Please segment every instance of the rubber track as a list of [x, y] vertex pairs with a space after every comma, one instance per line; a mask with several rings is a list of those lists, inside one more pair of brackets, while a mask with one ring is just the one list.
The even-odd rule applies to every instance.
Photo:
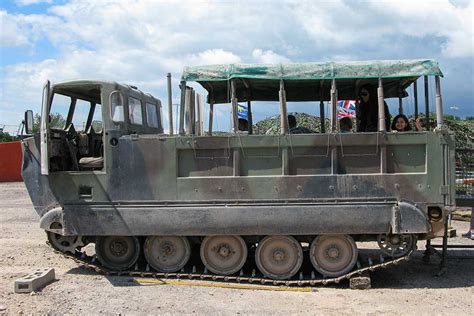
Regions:
[[316, 278], [313, 272], [310, 279], [305, 279], [300, 272], [300, 280], [275, 280], [261, 277], [257, 277], [253, 269], [251, 277], [242, 275], [236, 276], [227, 276], [193, 272], [191, 273], [180, 272], [174, 273], [165, 273], [150, 271], [148, 264], [145, 271], [140, 271], [137, 264], [134, 270], [122, 271], [113, 271], [101, 266], [95, 256], [89, 256], [82, 252], [76, 250], [76, 254], [65, 253], [52, 248], [57, 253], [62, 255], [67, 258], [72, 259], [79, 264], [102, 275], [113, 276], [147, 277], [161, 279], [190, 279], [214, 281], [234, 282], [239, 283], [255, 283], [278, 286], [309, 286], [335, 284], [339, 283], [344, 280], [371, 271], [388, 267], [389, 266], [396, 265], [408, 260], [414, 250], [412, 250], [405, 256], [398, 258], [389, 258], [381, 256], [376, 264], [369, 258], [367, 267], [361, 267], [359, 260], [357, 263], [357, 269], [346, 274], [335, 278]]

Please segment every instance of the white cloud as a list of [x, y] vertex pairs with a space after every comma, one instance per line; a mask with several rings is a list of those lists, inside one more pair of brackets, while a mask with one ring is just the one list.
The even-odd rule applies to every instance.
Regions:
[[25, 28], [20, 25], [15, 17], [10, 15], [5, 11], [0, 11], [1, 30], [0, 35], [0, 46], [4, 47], [8, 47], [23, 46], [29, 44], [28, 36], [28, 32]]
[[252, 56], [258, 64], [259, 63], [265, 63], [269, 64], [276, 63], [286, 63], [291, 62], [289, 61], [291, 60], [284, 56], [277, 54], [270, 50], [264, 51], [261, 49], [254, 49], [252, 52]]
[[188, 65], [192, 66], [197, 65], [222, 64], [226, 64], [237, 63], [241, 62], [241, 58], [233, 53], [226, 51], [222, 49], [210, 49], [196, 54], [192, 54], [186, 58], [188, 62]]
[[34, 4], [42, 3], [46, 3], [51, 4], [52, 2], [52, 0], [15, 0], [15, 3], [20, 6], [28, 6]]
[[444, 56], [453, 58], [473, 56], [474, 37], [473, 32], [473, 5], [471, 0], [464, 6], [456, 6], [447, 0], [415, 1], [408, 0], [392, 1], [371, 0], [362, 2], [347, 2], [340, 0], [315, 4], [311, 0], [295, 2], [295, 14], [316, 47], [329, 50], [334, 49], [354, 49], [375, 48], [382, 52], [386, 52], [399, 46], [404, 46], [403, 40], [409, 41], [413, 38], [440, 38], [444, 43], [438, 48]]
[[[458, 1], [454, 4], [446, 0], [422, 1], [314, 1], [297, 0], [279, 3], [246, 1], [242, 2], [199, 1], [109, 0], [73, 0], [59, 5], [52, 5], [44, 14], [12, 14], [0, 9], [1, 27], [0, 42], [3, 47], [26, 47], [35, 54], [41, 44], [48, 41], [51, 51], [44, 58], [12, 64], [2, 64], [0, 108], [12, 103], [20, 110], [40, 102], [42, 82], [47, 78], [57, 81], [83, 78], [115, 80], [136, 85], [162, 99], [166, 99], [165, 73], [171, 72], [176, 81], [185, 65], [194, 65], [247, 62], [270, 63], [300, 61], [401, 58], [440, 57], [448, 61], [463, 58], [471, 59], [471, 78], [473, 50], [472, 1]], [[26, 4], [35, 0], [21, 0]], [[417, 55], [428, 52], [426, 57]]]

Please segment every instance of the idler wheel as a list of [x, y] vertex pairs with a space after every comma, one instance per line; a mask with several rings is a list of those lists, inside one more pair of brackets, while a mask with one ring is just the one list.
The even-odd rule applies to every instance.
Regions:
[[201, 259], [207, 269], [215, 274], [224, 275], [230, 275], [239, 271], [245, 263], [247, 258], [247, 245], [241, 236], [207, 236], [203, 241], [201, 245], [200, 252]]
[[267, 277], [274, 279], [281, 280], [290, 278], [296, 274], [302, 265], [303, 259], [303, 252], [300, 243], [294, 238], [290, 236], [267, 236], [258, 243], [255, 256], [256, 264], [259, 270]]
[[380, 248], [385, 255], [390, 256], [396, 258], [404, 256], [408, 254], [411, 250], [415, 248], [416, 244], [416, 236], [408, 234], [407, 235], [385, 234], [381, 234], [377, 236], [377, 241]]
[[148, 236], [144, 245], [144, 253], [147, 261], [151, 267], [160, 272], [175, 272], [180, 270], [185, 266], [191, 255], [191, 249], [189, 241], [186, 237], [176, 236]]
[[353, 268], [357, 260], [358, 254], [358, 249], [352, 237], [348, 235], [322, 235], [316, 237], [311, 244], [309, 256], [312, 264], [315, 269], [324, 276], [331, 277], [337, 277], [345, 274]]
[[126, 270], [133, 266], [137, 261], [140, 254], [140, 244], [138, 238], [133, 236], [101, 236], [97, 238], [95, 248], [97, 257], [102, 264], [107, 268], [114, 270]]
[[51, 232], [47, 231], [48, 240], [53, 248], [62, 252], [69, 252], [73, 254], [75, 253], [76, 249], [80, 249], [84, 244], [83, 239], [82, 241], [82, 236], [65, 236]]
[[[50, 231], [46, 231], [48, 240], [51, 246], [55, 249], [62, 252], [69, 252], [73, 254], [75, 253], [76, 249], [80, 249], [81, 247], [85, 246], [82, 236], [64, 236]], [[52, 229], [62, 229], [62, 223], [54, 222], [51, 226]]]

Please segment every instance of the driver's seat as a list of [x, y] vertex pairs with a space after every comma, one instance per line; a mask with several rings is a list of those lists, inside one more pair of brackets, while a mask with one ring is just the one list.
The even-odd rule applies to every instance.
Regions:
[[79, 160], [79, 165], [81, 170], [98, 170], [102, 169], [104, 164], [104, 160], [103, 157], [84, 157]]

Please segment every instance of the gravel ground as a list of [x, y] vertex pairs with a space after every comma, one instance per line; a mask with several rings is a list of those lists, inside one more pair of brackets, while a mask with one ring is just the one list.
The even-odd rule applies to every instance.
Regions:
[[[127, 314], [318, 314], [372, 314], [376, 315], [391, 314], [443, 314], [472, 315], [474, 292], [474, 259], [449, 259], [447, 272], [441, 277], [435, 277], [438, 267], [435, 257], [429, 265], [421, 261], [423, 242], [418, 243], [419, 249], [411, 260], [398, 266], [372, 272], [372, 290], [349, 290], [347, 282], [334, 286], [316, 288], [314, 292], [285, 292], [227, 289], [223, 288], [174, 285], [154, 285], [140, 286], [130, 282], [130, 277], [107, 277], [96, 274], [53, 252], [45, 242], [45, 234], [39, 227], [39, 219], [33, 208], [23, 183], [0, 183], [0, 225], [2, 233], [0, 239], [0, 314]], [[32, 294], [14, 294], [14, 280], [36, 269], [53, 266], [56, 272], [56, 281]], [[459, 236], [468, 231], [469, 222], [453, 221], [453, 227], [457, 229]], [[474, 250], [451, 250], [450, 254], [458, 256], [474, 256]], [[451, 244], [474, 244], [473, 240], [458, 237], [450, 239]], [[441, 243], [440, 239], [432, 243]]]

